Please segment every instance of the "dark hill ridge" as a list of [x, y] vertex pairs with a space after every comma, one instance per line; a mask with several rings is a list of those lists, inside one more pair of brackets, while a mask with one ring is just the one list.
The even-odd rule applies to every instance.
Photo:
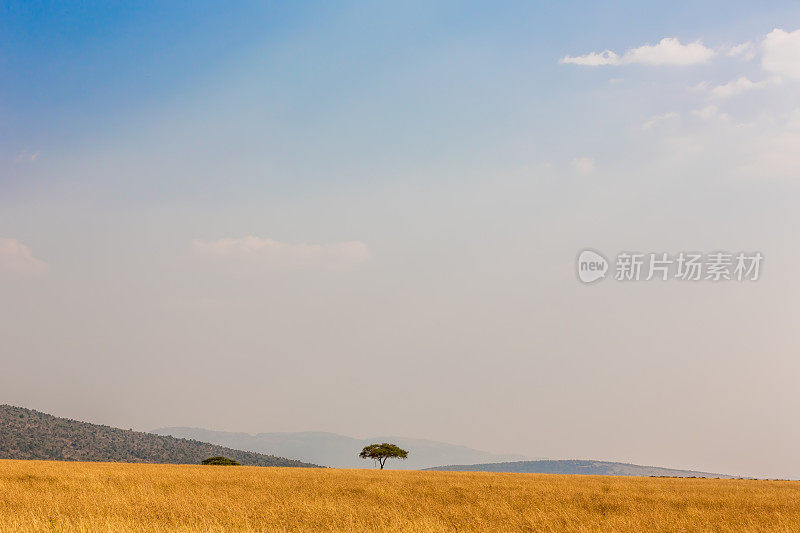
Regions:
[[426, 470], [449, 471], [472, 471], [495, 472], [524, 473], [573, 474], [593, 475], [638, 476], [695, 477], [724, 478], [733, 478], [733, 476], [688, 470], [681, 470], [658, 467], [636, 465], [624, 463], [586, 460], [538, 460], [536, 461], [522, 461], [465, 465], [454, 465], [435, 467]]
[[262, 466], [312, 467], [316, 465], [264, 454], [242, 451], [198, 441], [127, 430], [61, 418], [37, 411], [0, 404], [0, 459], [30, 459], [80, 461], [186, 464], [199, 464], [204, 459], [214, 456], [224, 456], [235, 460], [243, 465]]

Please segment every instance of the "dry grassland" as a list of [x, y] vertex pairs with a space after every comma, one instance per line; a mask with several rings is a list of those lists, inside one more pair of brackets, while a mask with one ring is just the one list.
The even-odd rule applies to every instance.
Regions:
[[127, 532], [180, 531], [367, 531], [390, 532], [486, 531], [800, 531], [800, 482], [475, 473], [121, 464], [1, 460], [0, 465], [0, 531]]

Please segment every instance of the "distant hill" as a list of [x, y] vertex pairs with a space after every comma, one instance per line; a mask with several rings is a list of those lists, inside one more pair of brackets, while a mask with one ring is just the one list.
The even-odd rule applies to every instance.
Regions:
[[731, 478], [736, 476], [724, 475], [697, 471], [672, 469], [623, 463], [586, 460], [538, 460], [532, 461], [503, 462], [483, 464], [471, 464], [442, 466], [426, 469], [441, 471], [474, 471], [524, 473], [574, 474], [593, 475], [638, 476], [700, 477]]
[[311, 467], [315, 465], [274, 456], [233, 449], [208, 443], [121, 429], [62, 418], [32, 410], [0, 404], [0, 459], [29, 459], [147, 463], [198, 464], [205, 458], [222, 455], [233, 459], [244, 465]]
[[389, 442], [394, 443], [410, 452], [407, 460], [395, 460], [387, 463], [387, 468], [396, 469], [421, 469], [444, 464], [507, 461], [525, 459], [524, 456], [510, 454], [506, 455], [494, 454], [462, 446], [427, 440], [390, 436], [359, 439], [325, 432], [271, 433], [252, 434], [217, 431], [196, 428], [180, 427], [167, 427], [153, 430], [155, 434], [194, 439], [234, 448], [256, 452], [276, 454], [337, 468], [372, 468], [371, 462], [357, 458], [358, 452], [366, 445], [377, 442]]

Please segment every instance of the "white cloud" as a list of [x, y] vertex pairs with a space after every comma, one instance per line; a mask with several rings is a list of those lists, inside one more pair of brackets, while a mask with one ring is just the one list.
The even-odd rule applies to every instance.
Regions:
[[800, 29], [789, 33], [781, 29], [775, 29], [765, 36], [762, 43], [762, 66], [766, 71], [791, 78], [800, 79]]
[[724, 99], [750, 91], [764, 88], [773, 83], [779, 83], [779, 79], [775, 78], [755, 82], [743, 76], [735, 80], [716, 86], [704, 85], [701, 89], [709, 89], [709, 98], [718, 99]]
[[592, 66], [615, 65], [619, 65], [619, 58], [616, 53], [606, 50], [599, 53], [593, 52], [580, 56], [566, 56], [559, 62], [569, 64], [575, 64], [583, 66]]
[[681, 44], [677, 38], [663, 38], [658, 44], [652, 45], [647, 44], [636, 48], [630, 49], [621, 57], [609, 50], [599, 53], [593, 52], [580, 56], [566, 56], [561, 59], [561, 63], [575, 64], [585, 66], [620, 65], [630, 64], [659, 65], [670, 65], [685, 66], [706, 63], [716, 55], [715, 51], [705, 46], [699, 41], [686, 44]]
[[248, 260], [266, 266], [290, 269], [308, 270], [312, 269], [335, 270], [352, 267], [369, 259], [371, 254], [367, 246], [363, 242], [355, 241], [321, 244], [288, 243], [252, 236], [238, 238], [226, 238], [210, 241], [196, 239], [192, 240], [192, 250], [200, 255], [238, 260]]
[[40, 152], [38, 151], [31, 153], [27, 151], [22, 151], [13, 159], [17, 163], [34, 163], [38, 160], [40, 156]]
[[755, 56], [755, 48], [753, 44], [749, 41], [732, 46], [727, 50], [727, 56], [732, 57], [740, 57], [746, 61], [752, 60]]
[[643, 130], [647, 130], [651, 129], [660, 123], [666, 121], [678, 118], [679, 117], [678, 113], [674, 112], [668, 112], [663, 114], [654, 116], [641, 125]]
[[647, 45], [627, 51], [622, 62], [629, 63], [638, 63], [652, 65], [692, 65], [706, 63], [715, 55], [714, 51], [706, 47], [699, 41], [682, 45], [677, 38], [664, 38], [656, 45]]
[[588, 157], [576, 157], [571, 162], [571, 167], [578, 175], [583, 176], [587, 176], [593, 173], [595, 169], [595, 162], [594, 158]]
[[704, 120], [710, 120], [710, 119], [718, 116], [721, 118], [727, 118], [727, 114], [719, 114], [719, 110], [718, 106], [714, 105], [708, 105], [708, 106], [698, 109], [691, 111], [692, 115], [696, 116]]
[[15, 239], [11, 238], [0, 238], [0, 271], [14, 275], [30, 276], [43, 274], [47, 271], [48, 267], [45, 262], [33, 256], [31, 250], [26, 246]]

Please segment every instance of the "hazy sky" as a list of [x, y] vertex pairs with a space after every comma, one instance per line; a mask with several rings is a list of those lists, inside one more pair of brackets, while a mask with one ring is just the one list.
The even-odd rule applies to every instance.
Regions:
[[[252, 432], [322, 430], [357, 436], [392, 434], [448, 441], [493, 451], [562, 458], [589, 458], [752, 475], [800, 477], [800, 291], [798, 287], [800, 203], [800, 6], [793, 2], [490, 3], [426, 2], [395, 3], [166, 3], [5, 2], [0, 19], [0, 401], [79, 419], [140, 429], [179, 425]], [[613, 257], [619, 252], [760, 251], [765, 258], [758, 282], [614, 282], [584, 286], [575, 278], [575, 256], [587, 246]]]

